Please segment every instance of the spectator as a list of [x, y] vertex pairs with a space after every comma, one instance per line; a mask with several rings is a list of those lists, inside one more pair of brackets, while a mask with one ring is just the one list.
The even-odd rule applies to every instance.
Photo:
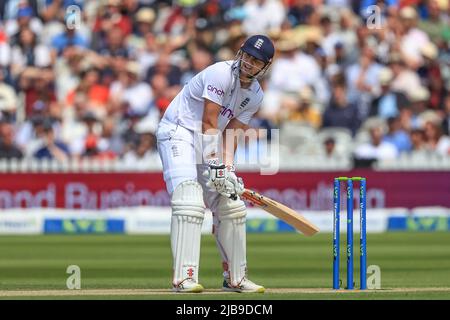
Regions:
[[424, 130], [418, 128], [412, 130], [410, 135], [411, 145], [411, 154], [415, 155], [416, 154], [425, 154], [427, 153], [426, 146], [426, 139]]
[[0, 119], [4, 118], [5, 113], [12, 113], [13, 119], [15, 118], [15, 114], [17, 107], [17, 96], [15, 91], [13, 87], [5, 83], [3, 78], [3, 74], [4, 73], [0, 72], [0, 112], [2, 112], [2, 115], [0, 115]]
[[409, 96], [419, 89], [422, 86], [418, 74], [407, 67], [401, 56], [398, 52], [394, 52], [390, 55], [389, 62], [389, 66], [393, 72], [394, 78], [391, 84], [391, 88], [393, 91], [400, 92], [408, 96]]
[[51, 62], [50, 57], [50, 50], [44, 45], [38, 44], [35, 34], [28, 28], [24, 28], [20, 31], [18, 40], [16, 44], [12, 48], [11, 56], [12, 54], [11, 65], [12, 73], [14, 77], [21, 73], [26, 67], [31, 66], [42, 67], [46, 67], [50, 66]]
[[11, 158], [22, 159], [23, 155], [22, 151], [15, 145], [14, 140], [14, 127], [11, 123], [0, 122], [0, 159], [13, 159]]
[[111, 65], [115, 70], [121, 66], [121, 62], [126, 61], [126, 59], [130, 58], [130, 52], [128, 48], [125, 44], [126, 42], [126, 38], [123, 32], [123, 30], [118, 27], [113, 27], [105, 36], [105, 41], [99, 41], [99, 45], [97, 51], [101, 56], [107, 59], [109, 65]]
[[150, 84], [152, 89], [153, 95], [153, 99], [151, 104], [151, 108], [149, 112], [153, 112], [153, 110], [157, 110], [161, 113], [167, 107], [171, 100], [168, 97], [169, 88], [169, 84], [167, 78], [160, 74], [156, 74], [152, 79]]
[[369, 130], [370, 136], [370, 142], [364, 143], [356, 147], [355, 152], [355, 158], [365, 160], [391, 160], [396, 158], [398, 154], [398, 151], [394, 145], [384, 140], [383, 126], [375, 124], [370, 126]]
[[156, 138], [154, 133], [156, 129], [157, 124], [151, 121], [149, 123], [148, 119], [143, 119], [135, 124], [135, 132], [138, 134], [137, 139], [130, 150], [126, 152], [123, 158], [125, 164], [134, 167], [134, 166], [143, 167], [147, 166], [157, 160], [159, 156], [157, 152], [156, 145]]
[[433, 43], [438, 43], [441, 39], [441, 35], [446, 26], [446, 24], [441, 14], [440, 5], [438, 0], [431, 0], [426, 2], [427, 7], [428, 17], [419, 21], [418, 24], [419, 29], [425, 31], [428, 36]]
[[361, 122], [358, 109], [356, 105], [348, 101], [346, 94], [346, 90], [345, 85], [341, 84], [335, 84], [333, 88], [333, 94], [323, 116], [323, 122], [322, 127], [342, 127], [350, 129], [354, 136], [359, 127]]
[[123, 142], [118, 131], [118, 120], [112, 117], [107, 117], [102, 121], [101, 132], [101, 136], [98, 145], [103, 154], [107, 154], [109, 158], [117, 158], [122, 152], [123, 146]]
[[402, 27], [402, 35], [400, 40], [400, 44], [401, 52], [404, 58], [407, 65], [414, 70], [415, 70], [424, 62], [420, 54], [420, 49], [427, 44], [430, 40], [425, 32], [417, 28], [417, 24], [418, 16], [417, 12], [415, 8], [411, 6], [405, 6], [400, 11], [400, 15]]
[[199, 48], [197, 50], [193, 50], [191, 54], [191, 68], [185, 71], [182, 76], [180, 81], [183, 85], [186, 83], [198, 73], [204, 69], [208, 66], [213, 63], [213, 57], [210, 52], [205, 49]]
[[42, 7], [40, 15], [42, 19], [48, 23], [59, 18], [61, 14], [61, 11], [65, 11], [70, 5], [75, 5], [82, 9], [84, 8], [84, 0], [45, 0], [45, 3], [40, 7]]
[[249, 35], [258, 34], [266, 34], [269, 30], [279, 29], [285, 17], [285, 10], [280, 0], [250, 0], [245, 2], [243, 7], [245, 14], [244, 22], [242, 23], [244, 32]]
[[[79, 93], [74, 95], [74, 101], [72, 106], [67, 107], [62, 110], [62, 128], [61, 136], [62, 140], [66, 142], [69, 146], [72, 157], [76, 156], [79, 157], [83, 149], [82, 150], [83, 139], [87, 136], [88, 128], [86, 123], [83, 119], [88, 112], [93, 113], [96, 118], [96, 115], [91, 109], [88, 103], [88, 100], [85, 94]], [[94, 111], [97, 109], [93, 109]]]
[[[49, 68], [41, 68], [28, 67], [19, 75], [18, 85], [21, 91], [23, 92], [25, 100], [25, 112], [26, 118], [32, 114], [35, 107], [43, 108], [48, 110], [50, 104], [58, 102], [55, 91], [53, 70]], [[37, 102], [38, 106], [35, 106]]]
[[120, 30], [121, 38], [116, 40], [122, 40], [128, 36], [132, 31], [132, 26], [131, 15], [129, 16], [122, 14], [122, 7], [121, 0], [109, 0], [105, 1], [105, 5], [99, 8], [98, 14], [93, 27], [93, 31], [98, 34], [102, 37], [109, 34], [113, 30]]
[[412, 92], [408, 98], [410, 102], [409, 108], [411, 113], [411, 125], [415, 128], [421, 125], [420, 121], [420, 117], [421, 113], [422, 113], [428, 109], [428, 105], [430, 96], [429, 90], [424, 87], [419, 87], [416, 91]]
[[385, 119], [398, 116], [400, 109], [406, 107], [409, 102], [404, 94], [400, 92], [396, 92], [391, 89], [391, 86], [393, 78], [393, 73], [390, 68], [384, 67], [379, 74], [379, 81], [381, 89], [380, 95], [373, 100], [369, 114], [369, 116], [377, 116]]
[[348, 89], [349, 100], [358, 106], [362, 119], [364, 119], [368, 116], [371, 103], [375, 95], [379, 89], [379, 75], [381, 67], [375, 60], [374, 49], [366, 45], [363, 49], [358, 63], [354, 64], [347, 69], [346, 74]]
[[88, 67], [87, 69], [82, 71], [80, 75], [80, 82], [76, 89], [72, 90], [68, 95], [65, 102], [69, 105], [73, 105], [75, 95], [80, 93], [85, 95], [88, 100], [87, 102], [90, 108], [95, 109], [96, 114], [102, 117], [107, 113], [106, 107], [109, 100], [109, 88], [101, 83], [101, 70], [94, 67]]
[[441, 108], [445, 94], [446, 90], [444, 87], [444, 82], [441, 71], [441, 66], [437, 60], [438, 56], [438, 49], [436, 45], [431, 42], [421, 48], [421, 53], [424, 61], [423, 65], [419, 67], [418, 71], [417, 71], [421, 79], [422, 84], [429, 89], [430, 95], [429, 108], [433, 109], [437, 109]]
[[267, 95], [263, 105], [265, 115], [272, 117], [278, 112], [278, 105], [281, 100], [283, 95], [299, 92], [303, 87], [308, 86], [315, 88], [320, 81], [321, 77], [320, 68], [314, 57], [307, 54], [299, 50], [299, 44], [295, 40], [281, 39], [275, 47], [280, 53], [277, 60], [275, 60], [271, 68], [271, 72], [268, 81]]
[[313, 94], [312, 90], [308, 87], [303, 87], [300, 91], [298, 95], [293, 99], [293, 103], [292, 107], [288, 104], [281, 107], [284, 107], [288, 110], [282, 110], [280, 114], [286, 113], [287, 119], [280, 119], [283, 121], [287, 120], [293, 122], [303, 123], [311, 126], [317, 129], [321, 126], [321, 115], [317, 109], [313, 105]]
[[450, 156], [450, 138], [443, 134], [441, 125], [439, 117], [434, 113], [430, 113], [428, 114], [423, 114], [422, 117], [424, 120], [424, 128], [426, 143], [426, 148], [430, 151], [435, 152], [443, 156]]
[[344, 53], [347, 60], [348, 51], [356, 46], [358, 41], [357, 36], [354, 30], [358, 27], [358, 22], [357, 18], [354, 14], [350, 9], [347, 8], [340, 10], [340, 18], [338, 31], [338, 35], [340, 39], [335, 45], [338, 43], [342, 43], [343, 48], [345, 52]]
[[388, 131], [383, 140], [390, 143], [394, 145], [400, 153], [407, 152], [411, 150], [411, 144], [410, 137], [407, 131], [403, 130], [401, 126], [400, 117], [391, 117], [387, 119]]
[[170, 56], [165, 53], [161, 53], [158, 58], [156, 64], [148, 69], [146, 76], [146, 81], [150, 83], [152, 79], [156, 74], [160, 74], [168, 79], [169, 85], [170, 87], [175, 86], [179, 86], [181, 83], [181, 71], [179, 67], [172, 64], [170, 60]]
[[48, 121], [44, 121], [43, 126], [43, 135], [42, 144], [40, 148], [34, 153], [34, 157], [39, 160], [46, 159], [54, 159], [60, 162], [69, 160], [69, 150], [66, 144], [56, 138], [54, 132], [52, 125]]
[[341, 42], [337, 42], [334, 47], [334, 53], [332, 56], [334, 62], [340, 69], [342, 71], [346, 70], [351, 64], [351, 60], [347, 57], [346, 52], [346, 48], [344, 48], [344, 44]]
[[63, 50], [63, 54], [59, 57], [56, 60], [54, 67], [55, 76], [60, 80], [55, 83], [55, 87], [57, 94], [57, 100], [62, 102], [67, 103], [67, 98], [68, 94], [78, 86], [80, 81], [79, 76], [81, 74], [84, 67], [82, 62], [86, 61], [86, 52], [80, 48], [75, 46], [68, 46]]
[[372, 14], [373, 12], [372, 10], [368, 10], [369, 7], [374, 5], [378, 5], [387, 6], [386, 11], [391, 13], [396, 11], [398, 8], [400, 4], [400, 0], [389, 0], [385, 1], [369, 0], [363, 0], [361, 1], [360, 2], [360, 15], [365, 18], [368, 18], [368, 15]]
[[139, 80], [139, 64], [131, 61], [126, 64], [125, 70], [121, 71], [119, 77], [119, 81], [114, 82], [111, 86], [111, 93], [112, 103], [116, 106], [115, 110], [125, 110], [124, 108], [128, 107], [135, 112], [144, 115], [148, 113], [153, 96], [151, 88], [147, 83]]
[[450, 135], [450, 95], [448, 92], [447, 95], [444, 101], [444, 119], [442, 123], [442, 129], [444, 134], [448, 136]]
[[315, 10], [314, 6], [309, 3], [309, 1], [301, 0], [296, 0], [292, 6], [289, 9], [287, 16], [290, 22], [293, 27], [300, 25], [309, 24], [311, 16], [314, 14]]
[[160, 52], [161, 50], [159, 46], [155, 34], [150, 33], [145, 36], [144, 41], [144, 47], [141, 49], [131, 49], [134, 53], [139, 64], [141, 68], [140, 78], [146, 78], [146, 75], [149, 68], [155, 65], [159, 58]]
[[153, 134], [148, 133], [144, 134], [140, 134], [136, 147], [131, 150], [125, 153], [124, 158], [124, 163], [132, 167], [139, 167], [151, 165], [153, 163], [157, 160], [156, 145], [156, 140]]
[[127, 109], [129, 110], [125, 114], [125, 118], [123, 122], [124, 126], [120, 132], [123, 143], [123, 148], [122, 150], [123, 154], [133, 149], [139, 142], [139, 134], [137, 128], [137, 124], [144, 118], [142, 114], [136, 112], [131, 109]]
[[[78, 137], [71, 140], [70, 151], [73, 157], [78, 158], [85, 156], [92, 156], [98, 154], [93, 151], [99, 151], [95, 148], [97, 147], [97, 142], [101, 133], [101, 128], [99, 120], [94, 112], [88, 109], [81, 114], [81, 120], [84, 127], [83, 133], [80, 133]], [[94, 150], [88, 150], [85, 148], [96, 149]]]
[[392, 50], [398, 50], [397, 36], [400, 32], [400, 24], [398, 20], [397, 14], [389, 14], [386, 19], [381, 21], [380, 28], [375, 28], [370, 30], [370, 37], [368, 38], [372, 43], [376, 44], [375, 51], [377, 58], [378, 62], [387, 65], [389, 62], [389, 57]]
[[23, 123], [18, 127], [18, 131], [16, 135], [16, 143], [20, 149], [24, 152], [24, 157], [31, 157], [42, 144], [42, 139], [44, 134], [43, 125], [45, 119], [50, 120], [41, 114], [36, 114], [31, 116]]
[[24, 29], [29, 29], [35, 34], [39, 36], [41, 34], [43, 26], [40, 20], [36, 16], [36, 12], [34, 12], [33, 8], [22, 2], [18, 7], [15, 17], [11, 16], [6, 22], [5, 27], [6, 32], [10, 39], [10, 45], [16, 45], [19, 41], [20, 36], [20, 32]]
[[62, 33], [55, 36], [52, 40], [51, 45], [54, 50], [53, 56], [60, 56], [63, 52], [65, 47], [74, 45], [83, 48], [87, 48], [88, 44], [87, 40], [81, 34], [77, 32], [76, 28], [71, 28], [67, 23], [65, 29]]
[[323, 148], [321, 154], [327, 159], [334, 159], [343, 158], [344, 155], [340, 152], [338, 150], [336, 146], [336, 141], [334, 137], [330, 136], [323, 140]]
[[98, 160], [112, 160], [116, 158], [116, 154], [108, 148], [109, 146], [108, 141], [104, 139], [93, 134], [89, 134], [85, 139], [84, 150], [81, 158], [88, 158]]
[[343, 43], [343, 42], [337, 31], [335, 29], [332, 21], [329, 15], [324, 14], [320, 20], [320, 25], [323, 37], [323, 39], [321, 42], [321, 46], [324, 50], [328, 58], [329, 57], [333, 57], [334, 52], [334, 48], [337, 43]]
[[[1, 24], [0, 25], [0, 65], [1, 71], [2, 73], [6, 73], [7, 69], [9, 66], [11, 62], [11, 48], [6, 34], [3, 32]], [[2, 76], [5, 77], [5, 75]], [[2, 69], [5, 68], [4, 70]]]
[[304, 53], [309, 54], [307, 55], [315, 56], [319, 51], [321, 55], [322, 56], [326, 57], [326, 56], [325, 52], [321, 46], [323, 38], [322, 35], [322, 31], [317, 27], [308, 27], [305, 32], [304, 39], [305, 45], [304, 43], [303, 49]]
[[133, 34], [127, 38], [127, 45], [130, 50], [131, 54], [136, 57], [140, 56], [147, 48], [147, 37], [153, 37], [152, 30], [156, 15], [152, 8], [141, 8], [137, 13], [135, 18], [136, 22], [136, 27]]

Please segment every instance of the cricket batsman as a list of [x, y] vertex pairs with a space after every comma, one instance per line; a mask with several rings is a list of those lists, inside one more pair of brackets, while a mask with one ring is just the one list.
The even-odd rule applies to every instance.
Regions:
[[249, 121], [259, 108], [263, 99], [263, 92], [257, 80], [263, 76], [272, 62], [274, 54], [274, 46], [271, 40], [262, 34], [250, 37], [243, 43], [234, 60], [218, 62], [208, 67], [191, 79], [169, 105], [159, 124], [156, 136], [158, 149], [163, 165], [163, 174], [167, 189], [171, 197], [172, 216], [171, 221], [171, 247], [173, 258], [173, 290], [177, 292], [202, 292], [204, 287], [198, 283], [201, 231], [205, 213], [205, 205], [209, 207], [213, 215], [213, 232], [223, 263], [223, 290], [234, 292], [254, 292], [263, 293], [265, 288], [250, 281], [247, 277], [246, 244], [246, 208], [244, 203], [239, 197], [244, 187], [242, 179], [236, 176], [234, 165], [234, 155], [237, 145], [237, 138], [225, 139], [225, 131], [247, 130]]

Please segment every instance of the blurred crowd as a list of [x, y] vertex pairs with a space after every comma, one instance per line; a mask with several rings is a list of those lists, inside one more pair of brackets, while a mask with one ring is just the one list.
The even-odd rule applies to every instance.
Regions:
[[[262, 107], [251, 124], [259, 128], [283, 128], [290, 124], [312, 128], [318, 132], [330, 128], [347, 129], [353, 142], [350, 152], [358, 159], [386, 159], [398, 157], [402, 153], [435, 153], [450, 157], [450, 6], [448, 0], [360, 0], [251, 0], [247, 1], [221, 0], [201, 1], [193, 0], [156, 1], [144, 0], [9, 0], [0, 2], [0, 158], [51, 158], [60, 160], [88, 158], [103, 159], [120, 159], [132, 165], [157, 160], [155, 131], [160, 118], [171, 101], [189, 79], [209, 65], [217, 61], [233, 59], [243, 41], [250, 35], [260, 33], [269, 35], [274, 41], [277, 52], [271, 68], [262, 81], [265, 97]], [[332, 133], [318, 147], [329, 155], [333, 154], [335, 138]]]

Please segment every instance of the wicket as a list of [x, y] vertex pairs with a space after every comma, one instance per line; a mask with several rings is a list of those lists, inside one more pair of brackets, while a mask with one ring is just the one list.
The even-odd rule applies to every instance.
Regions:
[[339, 268], [340, 252], [340, 185], [341, 181], [347, 181], [347, 244], [346, 248], [347, 260], [347, 285], [346, 289], [354, 289], [353, 272], [353, 181], [359, 181], [360, 185], [360, 194], [359, 198], [360, 214], [360, 289], [363, 290], [367, 288], [366, 269], [367, 258], [366, 241], [366, 178], [358, 177], [338, 177], [334, 179], [334, 188], [333, 197], [334, 201], [333, 218], [333, 289], [340, 289], [340, 272]]

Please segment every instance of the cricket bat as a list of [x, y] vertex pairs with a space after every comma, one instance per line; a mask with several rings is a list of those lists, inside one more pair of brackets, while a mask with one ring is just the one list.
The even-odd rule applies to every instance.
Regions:
[[317, 233], [319, 230], [316, 226], [307, 220], [302, 216], [292, 209], [280, 203], [262, 195], [254, 191], [248, 189], [244, 189], [244, 192], [240, 196], [241, 198], [250, 202], [266, 211], [287, 223], [302, 233], [307, 236], [311, 236]]

